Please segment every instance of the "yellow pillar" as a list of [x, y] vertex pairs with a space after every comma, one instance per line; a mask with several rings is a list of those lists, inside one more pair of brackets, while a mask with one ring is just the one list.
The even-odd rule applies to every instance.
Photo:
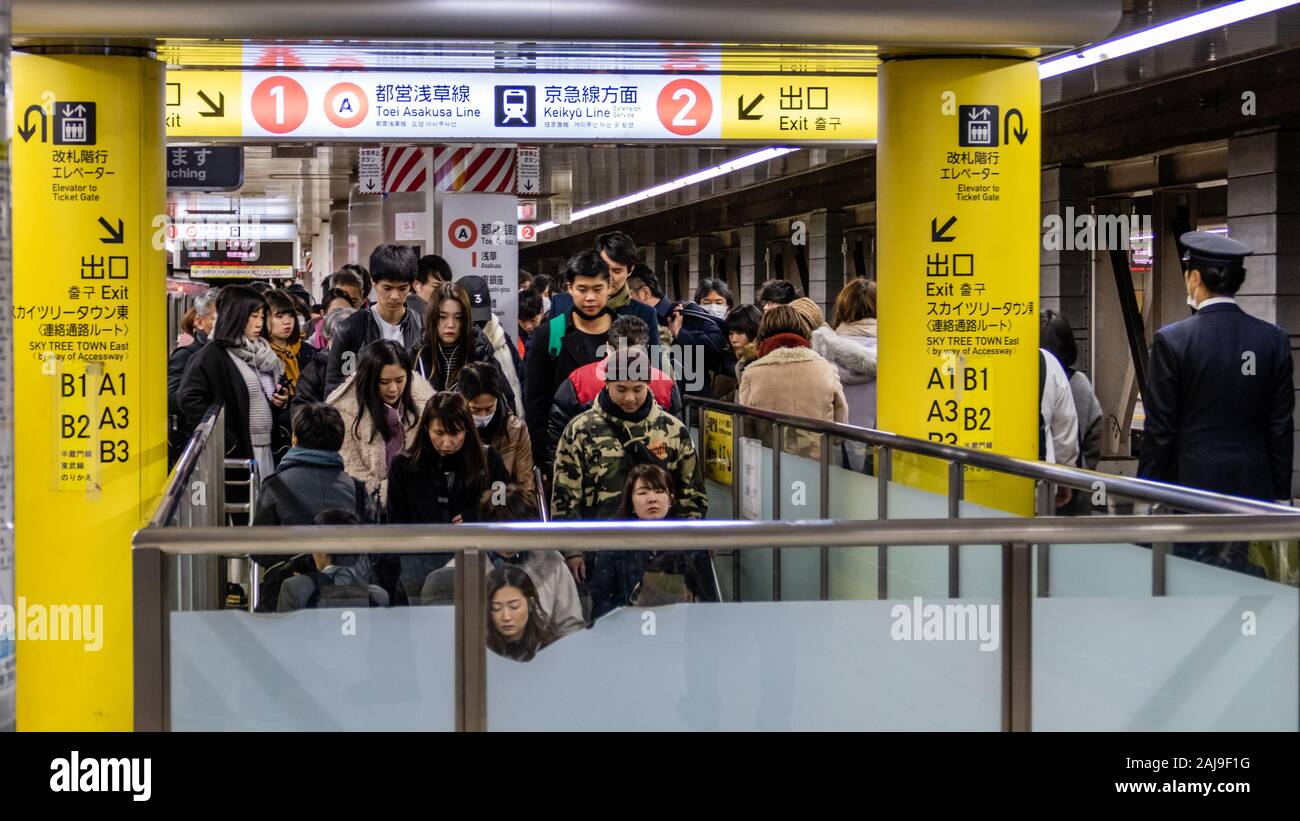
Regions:
[[165, 261], [153, 220], [165, 212], [163, 67], [158, 61], [137, 56], [15, 54], [13, 106], [14, 341], [16, 470], [17, 726], [19, 730], [128, 730], [132, 728], [132, 587], [130, 539], [161, 490], [166, 468]]
[[[878, 416], [881, 428], [905, 435], [1026, 458], [1037, 458], [1038, 400], [1040, 113], [1039, 80], [1035, 63], [1005, 58], [907, 58], [886, 61], [880, 69], [878, 175], [878, 307], [879, 317]], [[967, 500], [1026, 515], [1034, 512], [1031, 482], [968, 469], [965, 484]], [[947, 490], [947, 467], [942, 461], [895, 456], [894, 479], [935, 492]]]

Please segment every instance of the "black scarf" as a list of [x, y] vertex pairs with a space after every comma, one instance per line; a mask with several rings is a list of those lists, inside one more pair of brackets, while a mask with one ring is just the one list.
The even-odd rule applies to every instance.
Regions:
[[648, 391], [644, 402], [636, 411], [629, 413], [625, 411], [609, 396], [608, 387], [604, 387], [597, 398], [601, 409], [612, 417], [629, 423], [636, 424], [644, 421], [648, 416], [655, 403], [653, 395]]

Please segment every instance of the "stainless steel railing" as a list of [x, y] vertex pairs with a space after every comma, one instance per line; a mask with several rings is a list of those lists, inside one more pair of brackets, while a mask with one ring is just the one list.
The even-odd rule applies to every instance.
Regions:
[[[770, 481], [773, 518], [781, 517], [781, 465], [785, 430], [809, 431], [820, 435], [819, 470], [821, 517], [828, 518], [832, 436], [874, 448], [875, 477], [877, 481], [877, 515], [882, 519], [889, 517], [889, 491], [895, 452], [947, 461], [947, 517], [954, 520], [960, 516], [967, 467], [983, 468], [1035, 481], [1035, 514], [1045, 516], [1055, 513], [1053, 499], [1058, 485], [1091, 494], [1101, 486], [1109, 498], [1123, 498], [1151, 505], [1153, 510], [1219, 514], [1300, 515], [1300, 510], [1288, 506], [1049, 463], [1013, 458], [983, 450], [963, 448], [867, 428], [800, 417], [707, 398], [687, 397], [685, 403], [688, 429], [694, 410], [695, 428], [701, 431], [704, 410], [731, 416], [733, 474], [732, 503], [736, 516], [741, 508], [740, 455], [746, 420], [767, 423], [773, 457]], [[1050, 544], [1035, 544], [1039, 597], [1050, 594]], [[1171, 550], [1168, 541], [1154, 545], [1152, 591], [1161, 596], [1165, 588], [1163, 556]], [[949, 596], [960, 594], [960, 545], [948, 541]], [[883, 599], [888, 593], [888, 543], [881, 543], [878, 552], [877, 586]], [[773, 600], [779, 600], [782, 587], [781, 549], [774, 549], [771, 559]], [[820, 598], [829, 598], [829, 554], [824, 548], [820, 557]], [[741, 567], [738, 553], [732, 556], [732, 588], [739, 597]], [[1274, 545], [1277, 555], [1282, 556], [1286, 545]]]
[[1199, 514], [1182, 516], [1005, 518], [972, 520], [780, 521], [529, 522], [504, 524], [352, 526], [348, 527], [148, 528], [136, 532], [133, 542], [136, 730], [168, 730], [170, 721], [168, 607], [160, 595], [169, 573], [169, 557], [217, 555], [238, 550], [255, 555], [274, 552], [420, 553], [454, 551], [456, 579], [456, 727], [461, 730], [486, 729], [486, 599], [484, 566], [486, 551], [529, 549], [603, 550], [730, 549], [739, 551], [777, 547], [820, 547], [830, 550], [884, 543], [903, 548], [937, 544], [1001, 545], [1002, 667], [1002, 728], [1009, 731], [1032, 729], [1032, 624], [1033, 590], [1031, 545], [1056, 543], [1173, 542], [1292, 539], [1300, 535], [1300, 517], [1239, 514]]
[[[167, 729], [169, 716], [167, 614], [176, 607], [165, 594], [176, 559], [237, 554], [253, 556], [284, 552], [409, 553], [448, 552], [456, 553], [456, 710], [458, 730], [480, 730], [486, 728], [485, 553], [492, 550], [544, 549], [590, 551], [662, 549], [729, 550], [818, 547], [823, 554], [822, 591], [825, 596], [829, 550], [879, 545], [879, 598], [886, 598], [886, 549], [938, 545], [1002, 545], [1003, 729], [1024, 731], [1032, 727], [1032, 547], [1039, 549], [1039, 586], [1045, 581], [1046, 549], [1053, 544], [1085, 545], [1124, 542], [1152, 544], [1152, 592], [1162, 595], [1169, 544], [1182, 542], [1286, 540], [1300, 538], [1300, 513], [1292, 508], [1067, 467], [1021, 460], [850, 426], [798, 418], [710, 400], [691, 399], [688, 405], [772, 423], [774, 455], [780, 454], [783, 428], [803, 429], [877, 447], [878, 521], [828, 521], [828, 493], [822, 492], [821, 520], [789, 521], [534, 522], [484, 525], [233, 528], [216, 526], [168, 527], [200, 454], [220, 429], [219, 413], [207, 416], [173, 472], [150, 525], [134, 535], [136, 729]], [[1045, 512], [1053, 484], [1088, 490], [1100, 477], [1116, 494], [1192, 513], [1185, 515], [1066, 517], [897, 520], [888, 518], [888, 487], [895, 450], [949, 461], [949, 501], [960, 499], [963, 467], [971, 464], [1039, 481], [1040, 510]], [[829, 488], [830, 440], [823, 435], [820, 458], [822, 485]], [[733, 453], [737, 453], [741, 426], [733, 424]], [[779, 561], [774, 561], [774, 591], [780, 591]], [[779, 484], [779, 458], [774, 460], [774, 481]], [[739, 493], [738, 473], [733, 472], [733, 492]]]
[[[780, 451], [781, 430], [788, 428], [831, 436], [876, 447], [886, 463], [897, 452], [929, 457], [965, 467], [976, 467], [1079, 490], [1093, 491], [1096, 482], [1103, 482], [1108, 494], [1164, 506], [1173, 510], [1208, 513], [1268, 513], [1295, 514], [1300, 511], [1287, 506], [1147, 480], [1120, 476], [1051, 463], [1028, 460], [910, 437], [879, 430], [794, 416], [701, 397], [686, 397], [684, 401], [689, 428], [692, 410], [707, 409], [737, 417], [771, 423], [775, 454]], [[733, 424], [733, 437], [739, 439], [738, 426]], [[823, 447], [823, 458], [830, 454]]]

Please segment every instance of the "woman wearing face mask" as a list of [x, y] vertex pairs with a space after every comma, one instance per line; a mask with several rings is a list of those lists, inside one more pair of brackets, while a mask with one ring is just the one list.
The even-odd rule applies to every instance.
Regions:
[[327, 402], [339, 411], [345, 422], [345, 441], [340, 451], [347, 474], [366, 483], [367, 491], [381, 503], [387, 498], [387, 484], [391, 466], [398, 454], [416, 440], [420, 414], [433, 395], [433, 390], [423, 378], [412, 373], [410, 361], [403, 347], [390, 340], [377, 340], [362, 349], [355, 374], [351, 376], [330, 395]]
[[508, 565], [492, 570], [487, 578], [488, 626], [487, 645], [494, 653], [516, 661], [529, 661], [542, 649], [554, 641], [554, 629], [538, 601], [536, 587], [527, 573], [518, 566]]
[[[462, 368], [472, 362], [493, 362], [495, 357], [491, 341], [471, 322], [471, 308], [468, 296], [462, 288], [454, 283], [441, 283], [432, 294], [424, 321], [424, 342], [416, 356], [416, 370], [430, 382], [436, 391], [454, 390]], [[509, 394], [508, 398], [512, 406], [514, 397]]]
[[488, 363], [472, 363], [461, 370], [456, 390], [465, 397], [480, 437], [501, 459], [510, 477], [509, 481], [517, 486], [527, 499], [535, 503], [535, 492], [533, 474], [534, 463], [528, 429], [523, 419], [513, 413], [510, 406], [504, 399], [501, 376], [496, 367]]
[[720, 322], [724, 321], [734, 305], [734, 299], [732, 293], [726, 283], [720, 279], [710, 278], [704, 278], [700, 283], [695, 294], [695, 302]]
[[287, 449], [289, 428], [283, 417], [289, 402], [288, 387], [281, 382], [284, 372], [281, 362], [262, 333], [267, 311], [265, 301], [254, 289], [243, 286], [229, 286], [223, 289], [218, 303], [218, 316], [211, 339], [193, 358], [182, 379], [178, 401], [182, 413], [191, 427], [198, 424], [211, 403], [219, 401], [225, 405], [225, 441], [228, 458], [256, 459], [258, 471], [263, 480], [275, 470], [274, 450]]

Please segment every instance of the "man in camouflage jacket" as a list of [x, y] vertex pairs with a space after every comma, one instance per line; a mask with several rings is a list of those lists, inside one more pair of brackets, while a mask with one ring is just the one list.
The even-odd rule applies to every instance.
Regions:
[[[618, 515], [625, 481], [631, 466], [652, 456], [673, 476], [676, 487], [676, 510], [683, 518], [704, 518], [708, 504], [693, 442], [684, 424], [660, 408], [648, 390], [651, 368], [643, 351], [620, 362], [616, 353], [607, 366], [607, 383], [590, 409], [575, 417], [566, 427], [557, 446], [554, 467], [554, 485], [551, 502], [553, 520], [609, 520]], [[565, 555], [581, 580], [581, 554]]]

